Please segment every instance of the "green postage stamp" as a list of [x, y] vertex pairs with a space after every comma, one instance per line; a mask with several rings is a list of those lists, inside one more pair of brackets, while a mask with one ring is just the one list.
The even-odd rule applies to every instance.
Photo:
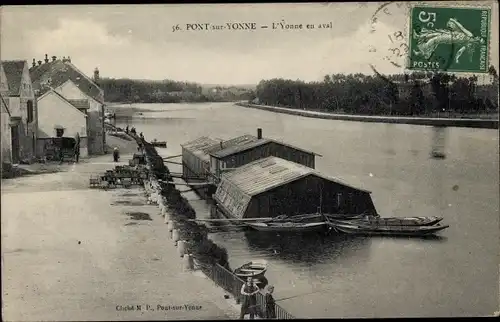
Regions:
[[410, 70], [487, 73], [489, 64], [489, 45], [491, 13], [489, 8], [483, 8], [415, 6], [410, 10], [409, 48], [408, 66]]

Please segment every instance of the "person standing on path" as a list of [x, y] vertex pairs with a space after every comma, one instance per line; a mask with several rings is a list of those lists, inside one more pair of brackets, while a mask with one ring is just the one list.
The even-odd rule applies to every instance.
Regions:
[[267, 292], [265, 296], [266, 316], [267, 319], [275, 319], [276, 317], [275, 305], [275, 301], [272, 295], [274, 288], [271, 284], [267, 289]]
[[80, 136], [78, 132], [75, 137], [75, 141], [76, 141], [74, 149], [76, 150], [74, 151], [76, 163], [80, 162], [79, 161], [80, 149]]
[[244, 319], [245, 314], [248, 312], [250, 316], [250, 319], [254, 319], [255, 315], [256, 307], [257, 303], [256, 302], [256, 295], [259, 291], [259, 288], [255, 284], [252, 277], [248, 277], [246, 283], [242, 285], [241, 292], [243, 296], [243, 300], [240, 315], [240, 319]]

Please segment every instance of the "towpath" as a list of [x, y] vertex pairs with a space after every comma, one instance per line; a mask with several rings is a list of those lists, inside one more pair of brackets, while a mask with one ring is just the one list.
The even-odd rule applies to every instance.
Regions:
[[[115, 167], [110, 155], [84, 160], [78, 164], [61, 166], [62, 172], [23, 177], [2, 181], [2, 232], [2, 263], [3, 319], [7, 321], [49, 320], [120, 320], [235, 319], [238, 315], [238, 309], [233, 299], [224, 300], [224, 292], [202, 274], [183, 272], [180, 258], [175, 247], [167, 234], [167, 230], [157, 206], [147, 205], [142, 188], [104, 190], [88, 189], [89, 176]], [[122, 155], [123, 165], [132, 155]]]

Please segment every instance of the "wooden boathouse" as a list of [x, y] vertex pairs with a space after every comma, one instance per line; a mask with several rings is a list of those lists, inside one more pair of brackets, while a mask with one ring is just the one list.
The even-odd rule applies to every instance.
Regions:
[[294, 162], [271, 156], [252, 162], [232, 171], [222, 174], [220, 183], [214, 195], [214, 200], [217, 204], [217, 208], [228, 218], [243, 218], [274, 217], [280, 215], [292, 215], [314, 213], [318, 212], [334, 214], [360, 214], [364, 212], [376, 212], [371, 196], [369, 191], [354, 187], [334, 178], [322, 174], [316, 170]]
[[197, 188], [193, 188], [203, 199], [211, 195], [211, 193], [215, 192], [216, 184], [213, 180], [209, 180], [210, 158], [209, 154], [221, 150], [232, 147], [244, 145], [248, 143], [256, 141], [257, 137], [250, 135], [244, 135], [225, 141], [218, 140], [205, 136], [199, 138], [181, 145], [182, 149], [182, 155], [183, 179], [188, 183], [211, 183], [204, 186], [200, 186]]
[[[219, 145], [219, 141], [209, 137], [204, 136], [180, 145], [182, 150], [182, 178], [188, 183], [202, 183], [207, 182], [207, 175], [209, 167], [209, 156], [207, 152], [210, 147]], [[202, 197], [205, 198], [207, 193], [208, 186], [202, 186], [193, 189]]]
[[222, 172], [237, 168], [254, 161], [271, 156], [277, 157], [297, 163], [301, 164], [310, 168], [315, 168], [315, 156], [319, 154], [296, 147], [289, 144], [268, 138], [263, 138], [260, 127], [257, 131], [257, 138], [244, 144], [234, 144], [217, 151], [210, 151], [210, 176], [209, 181], [219, 184]]

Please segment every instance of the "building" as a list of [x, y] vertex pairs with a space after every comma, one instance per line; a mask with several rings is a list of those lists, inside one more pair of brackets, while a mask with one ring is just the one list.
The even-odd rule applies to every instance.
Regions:
[[281, 142], [271, 139], [262, 137], [262, 129], [257, 129], [257, 139], [246, 143], [233, 145], [218, 151], [210, 153], [210, 173], [215, 181], [215, 184], [219, 182], [220, 176], [223, 170], [228, 169], [233, 169], [249, 163], [253, 161], [271, 156], [278, 157], [290, 161], [301, 164], [310, 168], [315, 168], [315, 153]]
[[181, 145], [182, 151], [183, 177], [189, 183], [195, 183], [206, 182], [213, 186], [202, 187], [194, 190], [203, 198], [209, 197], [214, 190], [215, 192], [216, 182], [212, 177], [210, 171], [210, 153], [216, 152], [223, 149], [248, 143], [257, 140], [256, 136], [244, 135], [225, 141], [217, 140], [204, 136]]
[[1, 113], [1, 148], [2, 168], [2, 172], [9, 170], [5, 168], [12, 164], [12, 148], [11, 134], [10, 119], [11, 115], [6, 102], [2, 95], [0, 97]]
[[56, 133], [58, 128], [64, 128], [63, 136], [75, 138], [78, 133], [80, 140], [80, 156], [83, 157], [87, 156], [89, 151], [88, 146], [88, 119], [87, 112], [89, 109], [89, 104], [88, 100], [68, 100], [55, 90], [51, 89], [41, 96], [37, 98], [38, 114], [38, 127], [37, 154], [41, 156], [48, 156], [53, 149], [52, 145], [54, 141], [53, 138], [57, 137]]
[[274, 217], [280, 215], [290, 215], [314, 213], [318, 212], [334, 214], [360, 214], [366, 212], [376, 212], [369, 191], [353, 187], [337, 179], [324, 175], [313, 169], [290, 161], [275, 157], [268, 157], [250, 163], [222, 175], [220, 183], [214, 196], [218, 209], [229, 218], [243, 218]]
[[219, 160], [215, 155], [217, 152], [229, 149], [232, 150], [236, 150], [249, 144], [251, 144], [259, 140], [259, 138], [252, 135], [246, 134], [226, 141], [222, 141], [217, 145], [215, 145], [207, 149], [207, 153], [210, 157], [210, 164], [208, 176], [209, 181], [215, 185], [219, 183], [221, 173], [233, 169], [228, 167], [225, 163], [219, 161]]
[[36, 157], [35, 150], [37, 127], [37, 112], [35, 98], [29, 71], [29, 67], [27, 61], [21, 60], [13, 60], [11, 61], [1, 61], [0, 66], [0, 92], [6, 112], [10, 113], [9, 119], [9, 123], [11, 134], [10, 138], [11, 142], [10, 146], [11, 150], [11, 160], [13, 164], [21, 162], [31, 162]]
[[104, 115], [105, 111], [104, 92], [98, 85], [99, 79], [99, 70], [95, 69], [93, 79], [89, 78], [72, 63], [70, 58], [57, 59], [55, 55], [50, 62], [47, 54], [43, 63], [40, 59], [37, 63], [34, 58], [30, 70], [30, 74], [33, 81], [33, 87], [37, 96], [40, 97], [49, 90], [53, 89], [64, 97], [69, 100], [88, 100], [89, 104], [89, 108], [87, 113], [89, 126], [87, 131], [88, 141], [88, 148], [89, 154], [95, 155], [105, 153], [105, 148], [106, 144], [105, 135]]
[[[215, 145], [219, 145], [219, 141], [205, 136], [201, 137], [181, 145], [182, 151], [182, 176], [187, 183], [199, 183], [208, 181], [209, 157], [207, 152], [209, 148]], [[206, 198], [208, 194], [206, 187], [203, 187], [195, 190], [198, 194], [204, 198]]]

